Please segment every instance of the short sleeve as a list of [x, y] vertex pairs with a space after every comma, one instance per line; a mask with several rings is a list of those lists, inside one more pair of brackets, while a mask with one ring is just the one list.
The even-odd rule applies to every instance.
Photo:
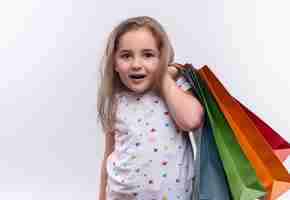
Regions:
[[181, 76], [178, 77], [176, 81], [177, 86], [181, 88], [182, 90], [186, 91], [192, 88], [192, 87], [188, 81], [184, 78], [185, 77], [181, 75]]

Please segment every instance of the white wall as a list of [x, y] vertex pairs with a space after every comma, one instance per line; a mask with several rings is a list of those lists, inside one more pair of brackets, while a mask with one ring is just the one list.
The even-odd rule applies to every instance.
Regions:
[[[289, 5], [288, 1], [277, 0], [267, 1], [257, 0], [231, 1], [227, 0], [211, 1], [192, 1], [188, 3], [149, 0], [145, 1], [87, 1], [65, 0], [61, 1], [27, 0], [12, 0], [0, 2], [0, 87], [1, 91], [0, 106], [0, 178], [0, 200], [28, 199], [42, 200], [49, 199], [94, 199], [99, 188], [99, 171], [103, 150], [103, 138], [95, 117], [96, 100], [97, 64], [105, 44], [105, 40], [113, 25], [128, 17], [140, 15], [149, 15], [159, 20], [167, 30], [175, 48], [177, 62], [190, 62], [197, 66], [207, 64], [232, 94], [268, 123], [286, 139], [290, 142], [289, 107], [290, 98], [289, 91], [290, 87], [289, 72], [290, 62], [288, 58], [290, 42], [290, 30], [287, 24], [290, 15], [288, 11]], [[278, 199], [290, 199], [289, 192]], [[290, 158], [284, 164], [290, 170]]]

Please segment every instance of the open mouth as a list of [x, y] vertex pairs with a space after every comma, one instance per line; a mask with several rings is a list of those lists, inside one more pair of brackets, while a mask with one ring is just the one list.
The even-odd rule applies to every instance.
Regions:
[[139, 74], [141, 75], [136, 74], [134, 75], [129, 75], [130, 78], [135, 79], [142, 79], [146, 77], [146, 75], [143, 75]]

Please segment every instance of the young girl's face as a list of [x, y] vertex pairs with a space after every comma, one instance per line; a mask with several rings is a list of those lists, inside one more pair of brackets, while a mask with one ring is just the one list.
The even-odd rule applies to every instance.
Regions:
[[121, 80], [126, 87], [131, 90], [137, 93], [142, 93], [146, 91], [152, 87], [154, 83], [157, 70], [158, 70], [160, 58], [159, 59], [160, 53], [156, 41], [151, 31], [143, 27], [136, 30], [132, 30], [123, 34], [119, 39], [118, 47], [115, 53], [115, 69], [118, 73]]

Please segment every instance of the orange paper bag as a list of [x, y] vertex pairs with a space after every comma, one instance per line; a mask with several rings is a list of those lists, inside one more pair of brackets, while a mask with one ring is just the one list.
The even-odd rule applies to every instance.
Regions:
[[267, 124], [256, 115], [256, 114], [249, 110], [249, 109], [236, 99], [235, 99], [243, 109], [251, 120], [253, 121], [255, 125], [259, 130], [262, 134], [266, 141], [270, 144], [272, 149], [277, 157], [279, 158], [281, 162], [285, 161], [288, 156], [289, 156], [290, 152], [290, 144], [275, 131]]
[[263, 185], [267, 190], [267, 199], [271, 200], [275, 199], [283, 193], [289, 190], [290, 186], [290, 176], [283, 164], [273, 152], [270, 145], [267, 142], [251, 120], [240, 106], [227, 91], [207, 66], [203, 66], [198, 72], [209, 88], [224, 115], [232, 129], [235, 136], [246, 156], [255, 170], [258, 177]]

